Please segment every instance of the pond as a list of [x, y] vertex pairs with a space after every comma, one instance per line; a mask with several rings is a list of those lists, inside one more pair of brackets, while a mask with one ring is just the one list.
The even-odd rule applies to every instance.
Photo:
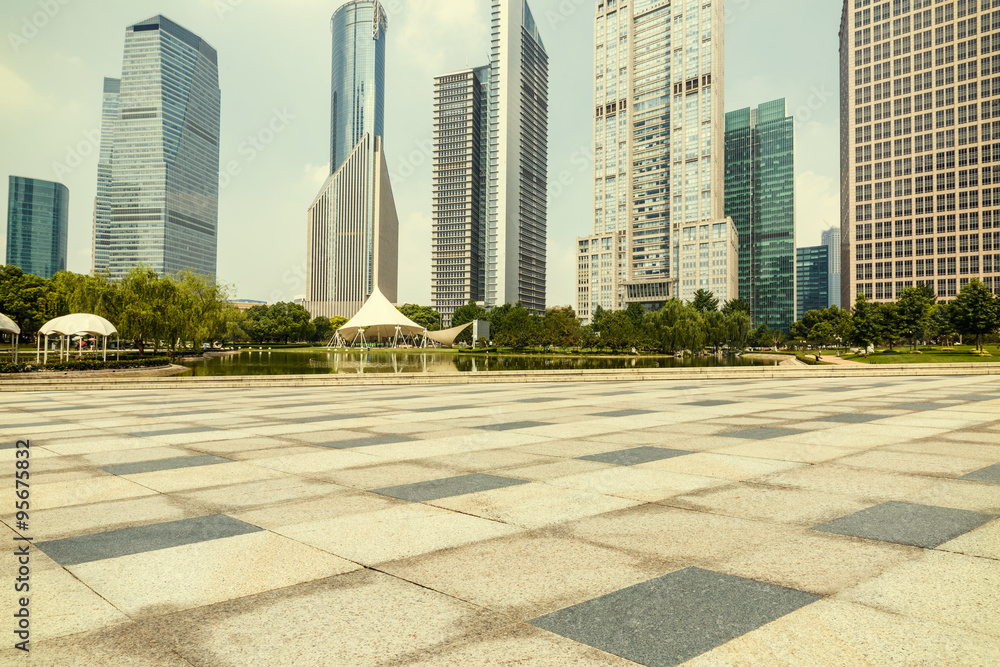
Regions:
[[606, 369], [730, 366], [776, 366], [774, 361], [729, 356], [676, 359], [672, 357], [594, 357], [523, 355], [495, 356], [427, 352], [416, 350], [330, 351], [319, 348], [310, 350], [244, 350], [238, 354], [215, 357], [202, 361], [184, 362], [191, 370], [181, 375], [196, 376], [276, 375], [367, 373], [437, 373], [542, 370], [583, 370]]

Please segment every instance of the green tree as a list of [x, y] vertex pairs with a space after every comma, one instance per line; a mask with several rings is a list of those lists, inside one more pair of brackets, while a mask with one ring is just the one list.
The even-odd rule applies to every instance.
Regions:
[[955, 326], [953, 312], [955, 307], [951, 304], [945, 303], [938, 303], [933, 306], [928, 319], [928, 336], [936, 341], [943, 346], [951, 344], [954, 339], [958, 336], [958, 332]]
[[634, 327], [637, 331], [641, 328], [645, 318], [646, 311], [640, 303], [634, 302], [629, 304], [625, 311], [630, 320], [631, 320]]
[[333, 329], [330, 323], [330, 319], [324, 316], [317, 316], [312, 321], [314, 328], [314, 334], [312, 338], [313, 342], [320, 342], [324, 343], [330, 340], [333, 335]]
[[139, 265], [132, 268], [121, 280], [119, 286], [121, 302], [120, 322], [115, 325], [123, 339], [131, 340], [140, 354], [145, 354], [145, 342], [152, 339], [155, 349], [161, 339], [168, 340], [172, 337], [168, 330], [168, 322], [175, 326], [177, 321], [171, 321], [171, 317], [174, 313], [168, 312], [175, 292], [166, 281], [161, 281], [160, 277], [149, 267]]
[[632, 319], [627, 312], [621, 310], [606, 313], [602, 320], [600, 335], [601, 346], [613, 349], [624, 349], [634, 346], [637, 341], [637, 331]]
[[891, 351], [895, 346], [903, 336], [902, 328], [903, 324], [899, 308], [896, 303], [884, 303], [877, 306], [877, 311], [881, 330], [882, 338], [888, 345]]
[[810, 331], [807, 339], [810, 344], [817, 346], [826, 346], [832, 344], [836, 337], [836, 332], [833, 325], [828, 321], [820, 321]]
[[963, 287], [953, 303], [953, 321], [959, 333], [964, 336], [975, 337], [978, 352], [983, 354], [983, 337], [988, 334], [994, 334], [1000, 327], [1000, 300], [992, 294], [990, 289], [978, 279], [973, 279]]
[[538, 319], [519, 302], [505, 313], [500, 326], [494, 337], [499, 345], [519, 349], [523, 349], [538, 344], [540, 329]]
[[441, 326], [441, 314], [429, 306], [423, 306], [412, 304], [405, 304], [397, 309], [412, 321], [425, 328], [432, 331], [440, 330]]
[[929, 325], [929, 319], [933, 306], [933, 300], [926, 289], [909, 287], [903, 290], [899, 297], [897, 304], [900, 328], [900, 332], [903, 338], [909, 341], [912, 350], [916, 351], [918, 338], [924, 335]]
[[543, 330], [542, 335], [542, 344], [564, 347], [571, 347], [579, 342], [581, 331], [581, 325], [573, 308], [567, 307], [565, 308], [554, 308], [547, 311], [542, 319]]
[[[474, 300], [470, 300], [468, 303], [457, 308], [453, 314], [451, 323], [452, 327], [458, 326], [479, 320], [486, 320], [486, 310], [477, 304]], [[469, 327], [456, 338], [456, 342], [463, 343], [472, 343], [472, 327]]]
[[712, 292], [702, 289], [695, 291], [694, 297], [691, 303], [698, 312], [705, 313], [718, 310], [719, 303], [718, 299], [714, 296]]
[[752, 330], [752, 324], [749, 312], [739, 308], [731, 309], [725, 316], [725, 324], [727, 332], [727, 344], [732, 352], [738, 350], [741, 353], [745, 350], [749, 343]]
[[740, 312], [744, 313], [748, 316], [750, 316], [751, 312], [749, 305], [741, 299], [733, 299], [728, 301], [722, 306], [721, 310], [725, 315], [729, 315]]
[[728, 328], [725, 315], [717, 310], [710, 310], [704, 314], [704, 333], [706, 342], [717, 353], [720, 349], [727, 341], [729, 337]]
[[18, 267], [11, 265], [0, 267], [0, 312], [12, 319], [20, 328], [22, 337], [32, 337], [44, 323], [58, 315], [59, 297], [48, 280], [32, 274], [26, 274]]
[[864, 293], [859, 293], [852, 313], [851, 326], [848, 333], [848, 340], [853, 344], [866, 350], [882, 339], [881, 324], [876, 304], [870, 303]]

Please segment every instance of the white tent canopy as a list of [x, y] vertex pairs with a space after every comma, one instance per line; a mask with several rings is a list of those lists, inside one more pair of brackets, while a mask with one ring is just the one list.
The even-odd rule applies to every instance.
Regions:
[[0, 314], [0, 333], [7, 333], [11, 335], [12, 359], [15, 364], [17, 361], [17, 347], [18, 337], [21, 331], [19, 326], [7, 316]]
[[339, 337], [346, 342], [354, 340], [360, 333], [367, 341], [392, 339], [401, 336], [416, 336], [424, 333], [426, 328], [412, 321], [404, 315], [375, 287], [358, 313], [338, 330]]
[[432, 340], [442, 345], [449, 347], [453, 346], [456, 338], [465, 330], [473, 324], [471, 321], [463, 325], [440, 331], [426, 331], [425, 335]]
[[65, 355], [68, 359], [70, 338], [76, 335], [87, 335], [103, 338], [104, 346], [103, 358], [106, 362], [107, 355], [107, 338], [118, 333], [117, 329], [107, 320], [97, 315], [82, 313], [77, 313], [56, 318], [44, 324], [39, 330], [39, 348], [36, 352], [36, 361], [39, 354], [42, 350], [41, 343], [44, 338], [44, 359], [47, 364], [48, 350], [48, 336], [53, 335], [61, 336], [60, 349], [60, 357], [63, 357], [63, 341], [65, 345]]

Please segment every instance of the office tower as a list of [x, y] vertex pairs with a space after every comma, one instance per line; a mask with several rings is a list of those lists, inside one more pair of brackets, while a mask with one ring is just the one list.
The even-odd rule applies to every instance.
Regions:
[[484, 66], [435, 77], [432, 212], [431, 295], [432, 307], [440, 313], [444, 324], [450, 323], [455, 309], [471, 301], [485, 301], [486, 240], [487, 236], [487, 142], [488, 132], [489, 66]]
[[19, 267], [23, 272], [39, 276], [46, 279], [67, 268], [69, 192], [65, 185], [58, 183], [29, 178], [9, 176], [6, 264]]
[[[829, 298], [831, 306], [836, 305], [843, 308], [841, 297], [841, 237], [840, 230], [836, 228], [831, 228], [822, 232], [822, 245], [827, 246], [829, 250]], [[850, 308], [850, 303], [846, 305]]]
[[841, 231], [843, 240], [841, 293], [843, 306], [851, 306], [860, 292], [879, 302], [894, 300], [906, 286], [929, 286], [942, 301], [951, 300], [973, 277], [1000, 291], [1000, 200], [992, 186], [1000, 175], [1000, 165], [994, 166], [995, 119], [1000, 119], [1000, 97], [993, 97], [991, 55], [995, 39], [1000, 46], [1000, 23], [991, 21], [985, 5], [971, 1], [936, 3], [922, 0], [872, 4], [845, 0], [840, 35], [841, 83]]
[[788, 332], [795, 316], [794, 119], [786, 114], [785, 99], [727, 113], [725, 143], [726, 152], [725, 213], [733, 219], [739, 236], [739, 297], [750, 307], [753, 324]]
[[829, 307], [830, 303], [829, 282], [829, 247], [825, 245], [806, 247], [797, 249], [797, 264], [796, 268], [797, 280], [797, 306], [796, 319], [800, 319], [811, 310], [821, 310]]
[[598, 306], [613, 311], [634, 302], [654, 310], [671, 298], [690, 300], [698, 289], [711, 290], [722, 302], [737, 297], [737, 234], [732, 222], [724, 218], [723, 46], [723, 3], [667, 3], [651, 0], [598, 2], [595, 19], [594, 124], [595, 137], [593, 235], [578, 239], [577, 315], [588, 321]]
[[547, 155], [548, 57], [537, 26], [526, 0], [492, 0], [491, 43], [488, 112], [487, 241], [486, 304], [496, 306], [520, 301], [529, 309], [539, 313], [545, 310]]
[[217, 53], [206, 41], [163, 16], [156, 16], [126, 28], [122, 76], [118, 85], [113, 78], [105, 80], [97, 196], [94, 219], [94, 270], [119, 278], [140, 263], [163, 275], [189, 270], [213, 277], [216, 271], [217, 251], [221, 93], [219, 88]]
[[92, 250], [92, 268], [94, 273], [106, 271], [110, 261], [110, 241], [109, 236], [111, 215], [112, 173], [112, 165], [111, 160], [114, 142], [114, 130], [118, 117], [121, 79], [105, 78], [102, 99], [101, 139], [98, 166], [98, 176], [94, 215], [94, 228]]
[[331, 114], [331, 175], [324, 184], [307, 214], [307, 284], [306, 307], [313, 316], [354, 316], [376, 286], [391, 303], [397, 301], [398, 241], [398, 222], [383, 145], [384, 63], [387, 17], [379, 2], [371, 0], [352, 0], [338, 9], [332, 19], [333, 40]]

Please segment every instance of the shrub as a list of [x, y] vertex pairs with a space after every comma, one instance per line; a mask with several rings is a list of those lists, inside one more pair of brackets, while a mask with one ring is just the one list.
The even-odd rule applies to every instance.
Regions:
[[39, 364], [28, 363], [24, 364], [14, 364], [10, 363], [0, 364], [0, 373], [22, 373], [46, 370], [53, 371], [111, 370], [170, 366], [171, 360], [167, 357], [149, 357], [143, 358], [104, 361], [98, 360], [87, 360], [53, 363], [46, 366]]

